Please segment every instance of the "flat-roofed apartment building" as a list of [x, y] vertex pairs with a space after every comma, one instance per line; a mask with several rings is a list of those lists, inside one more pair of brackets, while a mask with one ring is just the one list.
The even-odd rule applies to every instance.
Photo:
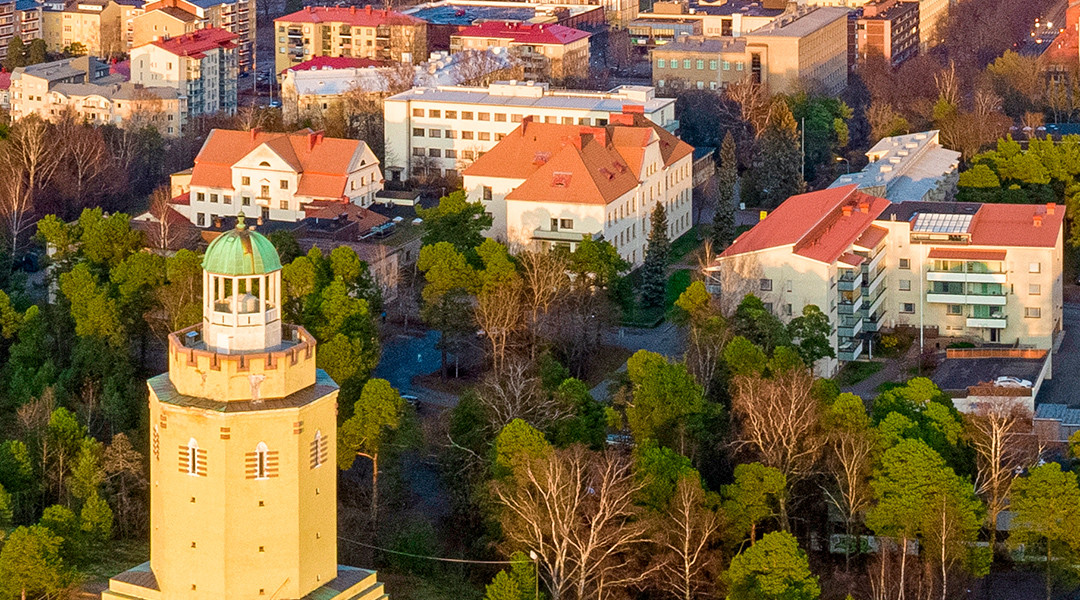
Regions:
[[848, 10], [840, 8], [823, 7], [819, 8], [800, 8], [782, 15], [766, 25], [740, 37], [685, 37], [675, 42], [657, 47], [652, 52], [653, 82], [656, 87], [710, 89], [722, 88], [729, 83], [747, 78], [766, 85], [770, 93], [789, 93], [802, 89], [809, 89], [834, 96], [847, 86], [848, 62]]
[[918, 54], [919, 48], [919, 7], [917, 2], [894, 0], [877, 0], [867, 4], [853, 12], [849, 20], [849, 28], [853, 29], [852, 41], [849, 45], [850, 54], [849, 66], [854, 67], [874, 57], [880, 57], [894, 68]]
[[[940, 27], [944, 25], [947, 19], [951, 0], [907, 0], [917, 3], [919, 7], [919, 39], [920, 51], [924, 52], [940, 43]], [[801, 0], [804, 4], [818, 6], [846, 7], [853, 9], [863, 7], [874, 0]]]
[[676, 41], [683, 35], [702, 35], [710, 37], [738, 37], [767, 25], [785, 12], [787, 2], [783, 0], [766, 0], [762, 2], [749, 2], [745, 0], [729, 0], [716, 4], [707, 4], [699, 2], [693, 7], [682, 1], [666, 1], [653, 3], [652, 12], [641, 12], [629, 28], [630, 37], [634, 48], [647, 50], [659, 45]]
[[178, 37], [154, 41], [134, 49], [131, 54], [131, 80], [142, 85], [169, 86], [187, 97], [188, 112], [190, 117], [221, 112], [233, 115], [237, 109], [237, 35], [221, 29], [209, 28], [194, 31]]
[[[178, 36], [196, 29], [213, 28], [225, 30], [237, 36], [236, 64], [238, 72], [249, 72], [254, 69], [255, 61], [256, 16], [255, 0], [158, 0], [144, 5], [144, 13], [133, 20], [132, 47], [140, 46], [155, 40]], [[189, 15], [182, 17], [181, 12]]]
[[829, 187], [842, 187], [854, 183], [865, 193], [886, 198], [892, 202], [915, 201], [939, 201], [952, 200], [956, 194], [959, 175], [958, 167], [961, 153], [945, 148], [940, 143], [938, 130], [927, 131], [883, 138], [866, 153], [870, 163], [860, 171], [839, 176]]
[[525, 70], [525, 78], [530, 80], [549, 81], [586, 80], [588, 76], [589, 62], [589, 40], [591, 33], [557, 24], [533, 24], [506, 22], [485, 22], [462, 29], [451, 37], [450, 47], [451, 53], [469, 50], [481, 51], [500, 46], [508, 48], [511, 54], [522, 62]]
[[603, 126], [545, 123], [526, 117], [517, 128], [464, 171], [464, 188], [470, 201], [481, 202], [494, 219], [487, 236], [506, 242], [543, 248], [560, 247], [573, 251], [586, 235], [611, 242], [622, 257], [635, 267], [643, 263], [652, 211], [661, 202], [667, 211], [669, 238], [674, 239], [689, 231], [692, 221], [693, 148], [641, 114], [641, 106], [626, 106], [626, 112], [611, 114]]
[[[713, 291], [734, 302], [749, 292], [758, 296], [785, 322], [798, 315], [807, 304], [818, 305], [834, 326], [832, 340], [839, 362], [857, 360], [865, 351], [866, 335], [899, 327], [925, 328], [941, 336], [990, 343], [1051, 350], [1055, 334], [1062, 330], [1063, 207], [1054, 205], [1017, 205], [910, 201], [897, 204], [862, 192], [853, 184], [792, 197], [727, 248], [707, 270]], [[839, 364], [834, 360], [817, 365], [822, 372], [833, 373]]]
[[186, 120], [186, 98], [171, 87], [147, 87], [126, 81], [122, 75], [110, 73], [109, 65], [94, 58], [86, 56], [16, 68], [10, 77], [9, 101], [12, 119], [17, 120], [33, 113], [47, 120], [55, 120], [69, 112], [78, 118], [97, 125], [111, 124], [123, 127], [155, 127], [162, 135], [173, 137], [181, 134]]
[[0, 2], [0, 58], [6, 57], [7, 46], [16, 35], [25, 43], [36, 38], [41, 38], [42, 7], [34, 0], [5, 0]]
[[415, 88], [390, 97], [384, 101], [386, 168], [391, 180], [407, 180], [419, 171], [440, 175], [457, 174], [519, 126], [525, 116], [533, 116], [535, 122], [596, 126], [606, 126], [611, 113], [622, 113], [627, 106], [641, 106], [645, 117], [670, 131], [678, 129], [673, 98], [656, 98], [653, 87], [621, 86], [606, 92], [567, 90], [552, 90], [546, 84], [510, 81], [496, 83], [486, 87], [442, 86], [434, 88]]
[[290, 67], [319, 56], [367, 58], [417, 64], [428, 56], [427, 25], [423, 20], [394, 11], [374, 9], [369, 5], [361, 8], [309, 6], [302, 10], [275, 19], [275, 72], [280, 73]]

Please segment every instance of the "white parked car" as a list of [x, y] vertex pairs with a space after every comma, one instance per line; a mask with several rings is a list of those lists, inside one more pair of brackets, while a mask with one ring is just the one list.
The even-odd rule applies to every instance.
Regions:
[[1031, 381], [1009, 376], [1000, 376], [995, 381], [995, 385], [1001, 387], [1024, 388], [1032, 388], [1033, 384]]

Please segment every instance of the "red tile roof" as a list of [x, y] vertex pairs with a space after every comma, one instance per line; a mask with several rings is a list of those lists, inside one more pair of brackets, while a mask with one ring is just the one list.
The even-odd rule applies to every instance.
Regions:
[[363, 26], [372, 27], [389, 24], [410, 25], [418, 25], [425, 22], [421, 19], [393, 11], [374, 9], [369, 5], [361, 8], [353, 7], [321, 7], [309, 6], [302, 10], [277, 18], [274, 22], [329, 23], [347, 23], [354, 26]]
[[265, 145], [300, 174], [300, 180], [295, 194], [315, 198], [337, 199], [344, 194], [351, 161], [361, 142], [355, 140], [323, 137], [322, 133], [306, 129], [291, 134], [213, 129], [196, 158], [190, 186], [232, 189], [232, 166], [259, 146]]
[[583, 39], [589, 38], [591, 34], [574, 28], [556, 24], [530, 24], [513, 22], [487, 21], [467, 27], [457, 32], [454, 36], [511, 39], [514, 43], [533, 44], [567, 44]]
[[641, 115], [624, 115], [630, 118], [626, 127], [610, 121], [606, 128], [534, 122], [528, 117], [492, 149], [466, 168], [464, 175], [525, 180], [506, 196], [508, 200], [543, 201], [585, 204], [606, 204], [616, 200], [637, 187], [646, 145], [657, 144], [666, 167], [692, 153], [694, 149]]
[[957, 248], [932, 248], [929, 253], [928, 258], [935, 259], [966, 260], [983, 260], [1000, 261], [1005, 259], [1006, 255], [1006, 250], [988, 250]]
[[882, 240], [887, 236], [888, 230], [878, 226], [872, 225], [856, 240], [855, 244], [860, 247], [870, 250], [875, 249]]
[[373, 67], [379, 67], [384, 66], [388, 63], [368, 58], [356, 57], [342, 57], [318, 56], [311, 59], [284, 69], [284, 71], [300, 71], [326, 69], [339, 69]]
[[235, 41], [240, 36], [218, 28], [205, 28], [167, 39], [156, 40], [149, 43], [159, 47], [175, 55], [200, 59], [204, 57], [206, 52], [219, 48], [228, 49], [236, 47]]
[[1008, 204], [984, 204], [980, 206], [969, 228], [972, 245], [1032, 247], [1055, 247], [1062, 232], [1062, 227], [1065, 215], [1065, 206], [1052, 204], [1044, 205]]
[[792, 245], [794, 253], [821, 262], [831, 264], [840, 259], [871, 226], [873, 221], [890, 204], [887, 200], [859, 192], [855, 184], [791, 197], [750, 230], [739, 237], [721, 256], [728, 256]]
[[170, 204], [181, 205], [190, 205], [190, 192], [186, 192], [171, 199]]
[[6, 71], [0, 70], [0, 89], [5, 90], [10, 88], [11, 77], [11, 73]]

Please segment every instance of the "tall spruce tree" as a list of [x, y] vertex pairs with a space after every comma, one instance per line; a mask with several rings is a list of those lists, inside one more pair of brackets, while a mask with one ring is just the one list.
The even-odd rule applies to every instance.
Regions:
[[670, 251], [670, 240], [668, 234], [668, 224], [666, 210], [662, 202], [658, 202], [652, 212], [651, 217], [651, 227], [648, 239], [648, 244], [642, 270], [642, 300], [644, 305], [649, 307], [662, 306], [665, 300], [666, 278], [666, 268]]
[[27, 64], [31, 65], [43, 63], [48, 61], [47, 45], [44, 39], [36, 38], [31, 40], [28, 46], [28, 53]]
[[718, 204], [714, 214], [712, 230], [712, 241], [716, 250], [720, 250], [730, 245], [734, 240], [736, 234], [735, 213], [735, 188], [737, 180], [737, 163], [735, 142], [730, 130], [725, 135], [721, 146], [720, 165], [717, 177], [718, 189]]
[[26, 49], [24, 44], [19, 36], [14, 36], [9, 43], [7, 49], [7, 53], [3, 63], [4, 69], [11, 73], [15, 68], [26, 66]]
[[773, 112], [772, 124], [764, 131], [759, 140], [753, 167], [747, 173], [741, 188], [742, 198], [748, 205], [769, 208], [774, 208], [791, 196], [802, 192], [804, 185], [802, 173], [802, 156], [799, 127], [785, 101], [781, 99], [774, 102], [770, 110]]

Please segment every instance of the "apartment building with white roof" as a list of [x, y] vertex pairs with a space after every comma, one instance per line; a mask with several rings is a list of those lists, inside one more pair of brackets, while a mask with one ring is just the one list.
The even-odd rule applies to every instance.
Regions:
[[959, 176], [958, 167], [961, 153], [943, 147], [940, 143], [938, 130], [883, 138], [866, 153], [870, 162], [862, 171], [839, 176], [829, 187], [835, 188], [855, 184], [865, 193], [886, 198], [891, 202], [916, 201], [939, 201], [952, 200], [956, 193]]
[[496, 83], [486, 87], [442, 86], [431, 88], [415, 88], [384, 100], [386, 168], [389, 180], [405, 180], [420, 172], [443, 175], [459, 173], [521, 124], [525, 116], [532, 116], [535, 122], [596, 126], [607, 126], [611, 113], [622, 113], [626, 107], [639, 107], [646, 118], [669, 131], [677, 129], [674, 98], [656, 98], [654, 88], [642, 86], [621, 86], [606, 92], [569, 90], [551, 90], [547, 84], [530, 82], [510, 81]]

